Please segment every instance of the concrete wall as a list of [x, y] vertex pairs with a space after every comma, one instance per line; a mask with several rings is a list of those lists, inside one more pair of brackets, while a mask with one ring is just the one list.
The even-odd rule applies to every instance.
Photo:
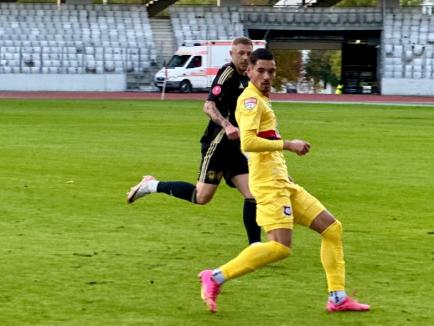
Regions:
[[434, 80], [426, 79], [417, 79], [395, 78], [383, 78], [381, 82], [382, 88], [382, 95], [398, 95], [421, 96], [433, 96], [434, 92]]
[[0, 74], [0, 90], [5, 91], [107, 91], [105, 92], [125, 91], [127, 87], [127, 81], [126, 74], [19, 74], [16, 73], [12, 74]]

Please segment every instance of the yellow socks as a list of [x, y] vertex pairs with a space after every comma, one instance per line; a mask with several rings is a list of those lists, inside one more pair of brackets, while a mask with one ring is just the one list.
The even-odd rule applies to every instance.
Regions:
[[342, 224], [337, 220], [329, 226], [326, 230], [321, 233], [322, 240], [321, 247], [321, 262], [326, 273], [329, 292], [343, 290], [345, 289], [345, 266], [342, 242]]
[[283, 259], [289, 256], [291, 252], [289, 248], [275, 241], [270, 241], [265, 243], [257, 243], [246, 248], [235, 258], [219, 268], [224, 277], [224, 281], [244, 275], [266, 265]]
[[[283, 259], [289, 256], [291, 252], [289, 248], [275, 241], [268, 241], [270, 242], [254, 244], [244, 249], [238, 256], [214, 271], [213, 278], [220, 284], [230, 279], [238, 277], [251, 272], [266, 265]], [[345, 291], [345, 266], [342, 242], [342, 224], [337, 220], [321, 233], [322, 240], [321, 247], [321, 261], [326, 273], [329, 292], [336, 291]]]

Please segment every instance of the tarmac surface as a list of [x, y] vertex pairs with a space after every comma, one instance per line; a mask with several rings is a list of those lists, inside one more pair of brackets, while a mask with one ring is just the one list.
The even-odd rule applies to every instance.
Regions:
[[[404, 96], [370, 95], [372, 94], [361, 95], [350, 95], [346, 94], [340, 95], [328, 94], [303, 94], [273, 93], [270, 97], [273, 101], [292, 102], [323, 103], [346, 103], [369, 104], [406, 105], [413, 105], [434, 106], [434, 97]], [[83, 100], [157, 100], [162, 98], [161, 93], [149, 92], [8, 92], [4, 91], [0, 93], [0, 99], [58, 99]], [[203, 92], [201, 93], [191, 93], [187, 94], [181, 93], [166, 93], [163, 98], [173, 100], [205, 100], [208, 94]]]

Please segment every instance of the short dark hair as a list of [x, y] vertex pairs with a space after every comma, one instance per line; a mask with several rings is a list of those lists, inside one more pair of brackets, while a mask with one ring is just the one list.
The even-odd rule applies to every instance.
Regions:
[[268, 50], [264, 48], [259, 48], [254, 51], [251, 54], [249, 59], [251, 64], [255, 65], [256, 64], [258, 60], [274, 60], [274, 57], [272, 53]]
[[232, 45], [234, 46], [240, 44], [244, 45], [248, 45], [253, 46], [253, 44], [252, 40], [248, 38], [243, 36], [244, 37], [240, 37], [236, 38], [232, 41]]

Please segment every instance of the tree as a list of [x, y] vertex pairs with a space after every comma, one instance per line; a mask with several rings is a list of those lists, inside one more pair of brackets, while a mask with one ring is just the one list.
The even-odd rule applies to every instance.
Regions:
[[340, 75], [340, 51], [336, 51], [328, 50], [325, 51], [321, 50], [310, 50], [309, 57], [305, 66], [306, 78], [313, 80], [315, 90], [319, 87], [321, 80], [323, 83], [325, 89], [328, 83], [335, 86], [339, 83]]
[[273, 86], [276, 89], [280, 89], [287, 83], [292, 82], [296, 83], [300, 77], [301, 70], [302, 64], [301, 52], [297, 50], [273, 50], [273, 54], [275, 58], [277, 69], [276, 78], [274, 79]]
[[343, 0], [336, 4], [336, 7], [376, 7], [379, 0]]
[[217, 4], [217, 0], [180, 0], [176, 2], [176, 5], [215, 5]]

